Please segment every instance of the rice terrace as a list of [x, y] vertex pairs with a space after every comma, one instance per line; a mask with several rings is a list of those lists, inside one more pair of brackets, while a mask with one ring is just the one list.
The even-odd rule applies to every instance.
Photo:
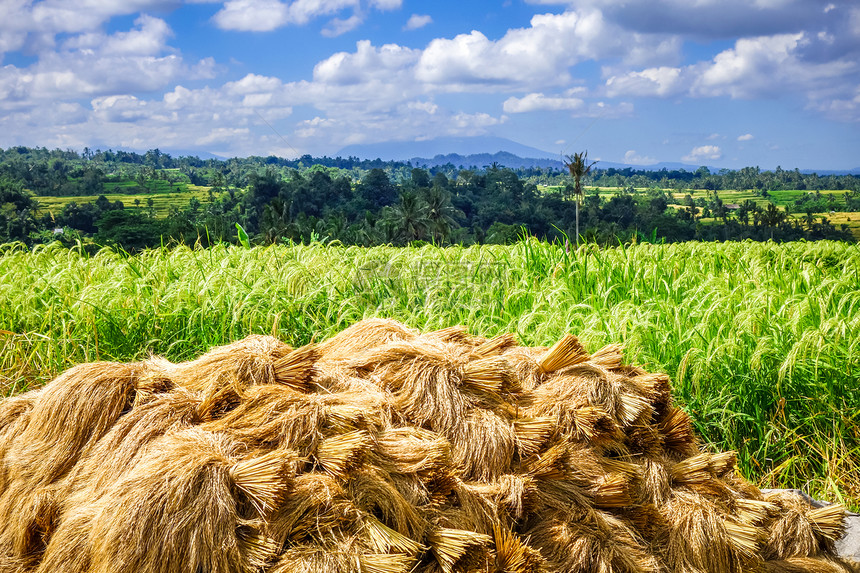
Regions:
[[[0, 571], [124, 571], [429, 572], [509, 571], [853, 571], [834, 552], [845, 510], [860, 507], [859, 390], [860, 254], [857, 244], [844, 242], [626, 244], [615, 247], [573, 246], [529, 238], [510, 245], [361, 247], [313, 241], [306, 245], [163, 247], [128, 254], [108, 247], [91, 254], [81, 247], [6, 245], [0, 255], [0, 376], [7, 398], [0, 403]], [[774, 488], [797, 488], [835, 504], [818, 507]]]

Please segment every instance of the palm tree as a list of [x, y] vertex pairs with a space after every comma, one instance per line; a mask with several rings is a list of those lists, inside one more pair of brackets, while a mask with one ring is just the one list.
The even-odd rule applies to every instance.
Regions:
[[403, 191], [400, 195], [399, 202], [389, 208], [383, 218], [387, 224], [397, 231], [401, 238], [407, 243], [417, 240], [426, 238], [427, 233], [431, 226], [431, 222], [428, 216], [427, 205], [415, 192]]
[[438, 244], [446, 241], [452, 230], [458, 227], [457, 220], [463, 217], [463, 213], [451, 204], [451, 195], [446, 191], [438, 187], [433, 187], [426, 192], [424, 198], [426, 206], [426, 213], [429, 224], [432, 239]]
[[566, 156], [564, 163], [574, 181], [574, 188], [573, 192], [576, 200], [576, 240], [578, 246], [580, 233], [579, 230], [579, 205], [583, 197], [583, 193], [581, 185], [581, 179], [588, 174], [597, 161], [588, 164], [587, 151]]

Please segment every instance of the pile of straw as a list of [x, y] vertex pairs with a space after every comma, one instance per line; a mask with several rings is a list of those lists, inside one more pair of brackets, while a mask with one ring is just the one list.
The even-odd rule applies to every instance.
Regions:
[[252, 336], [179, 365], [157, 358], [133, 364], [91, 363], [72, 368], [43, 388], [0, 401], [0, 571], [54, 573], [214, 573], [267, 571], [272, 573], [541, 572], [834, 572], [851, 570], [834, 556], [833, 545], [842, 533], [843, 507], [813, 508], [794, 495], [765, 494], [735, 473], [735, 454], [702, 452], [685, 411], [673, 407], [668, 377], [625, 364], [617, 345], [590, 354], [570, 334], [550, 348], [521, 347], [510, 334], [484, 340], [456, 327], [422, 334], [393, 321], [374, 319], [361, 322], [320, 344], [293, 349], [270, 337]]

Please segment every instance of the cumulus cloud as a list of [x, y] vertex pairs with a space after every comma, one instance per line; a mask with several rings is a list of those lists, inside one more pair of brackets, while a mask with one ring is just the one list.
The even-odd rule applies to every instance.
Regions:
[[57, 34], [84, 34], [99, 31], [101, 26], [115, 16], [122, 16], [157, 10], [163, 10], [178, 6], [178, 0], [84, 0], [80, 2], [70, 3], [63, 0], [43, 0], [39, 3], [32, 0], [4, 0], [2, 7], [3, 17], [0, 21], [0, 57], [4, 53], [19, 50], [35, 52], [53, 48]]
[[605, 91], [610, 97], [629, 96], [674, 97], [729, 97], [735, 99], [779, 98], [790, 94], [805, 97], [809, 108], [824, 111], [829, 115], [840, 119], [855, 120], [857, 116], [849, 112], [850, 105], [838, 105], [852, 100], [854, 91], [860, 80], [860, 37], [857, 52], [839, 52], [832, 56], [824, 49], [830, 40], [808, 32], [738, 39], [733, 46], [720, 52], [711, 61], [701, 61], [682, 67], [665, 66], [611, 75], [605, 80]]
[[350, 11], [350, 15], [345, 18], [336, 17], [331, 19], [321, 32], [327, 36], [336, 36], [355, 29], [363, 22], [366, 9], [391, 10], [400, 8], [402, 0], [318, 0], [295, 0], [291, 2], [280, 0], [227, 0], [213, 18], [214, 23], [221, 29], [228, 30], [259, 32], [271, 31], [289, 25], [304, 25], [314, 19], [324, 16], [328, 17]]
[[0, 70], [0, 109], [12, 109], [52, 101], [126, 93], [153, 92], [164, 88], [181, 78], [188, 79], [212, 77], [215, 61], [206, 59], [189, 66], [179, 54], [173, 52], [165, 43], [172, 33], [164, 21], [148, 16], [141, 16], [135, 21], [136, 28], [126, 32], [122, 31], [111, 35], [86, 35], [69, 40], [61, 51], [44, 53], [36, 63], [26, 67], [6, 66]]
[[689, 154], [682, 157], [682, 160], [686, 162], [693, 163], [709, 160], [718, 160], [722, 158], [722, 151], [719, 146], [709, 145], [694, 147]]
[[531, 93], [521, 98], [511, 97], [504, 102], [503, 108], [506, 113], [522, 113], [534, 111], [553, 111], [576, 110], [583, 108], [585, 102], [581, 98], [565, 97], [548, 97], [541, 93]]
[[830, 24], [846, 18], [855, 4], [853, 0], [835, 0], [828, 4], [807, 0], [697, 0], [693, 2], [683, 0], [531, 0], [535, 4], [550, 4], [565, 5], [578, 10], [599, 8], [607, 20], [630, 32], [650, 34], [669, 34], [705, 40], [785, 34]]
[[745, 134], [744, 134], [737, 137], [737, 141], [741, 142], [750, 141], [754, 139], [753, 135], [749, 133]]
[[659, 67], [646, 69], [638, 72], [632, 71], [620, 76], [611, 76], [606, 81], [607, 94], [611, 97], [627, 94], [642, 96], [668, 97], [680, 93], [685, 86], [682, 77], [683, 69], [670, 67]]
[[624, 156], [624, 163], [635, 165], [651, 165], [657, 163], [657, 161], [655, 158], [638, 154], [635, 150], [628, 150]]
[[213, 21], [220, 29], [231, 30], [260, 32], [271, 31], [287, 24], [290, 20], [289, 6], [277, 0], [230, 0], [224, 4], [223, 8], [213, 16]]
[[412, 14], [406, 24], [404, 28], [406, 30], [415, 30], [427, 26], [433, 22], [432, 16], [426, 15]]
[[619, 29], [608, 24], [598, 9], [585, 11], [535, 15], [527, 28], [510, 29], [500, 40], [490, 40], [482, 32], [474, 30], [468, 34], [461, 34], [451, 39], [443, 38], [433, 40], [422, 53], [416, 76], [423, 82], [447, 87], [453, 91], [463, 91], [479, 85], [490, 87], [505, 86], [568, 85], [573, 81], [569, 68], [585, 60], [605, 58], [623, 58], [632, 53], [657, 53], [665, 43], [658, 37], [621, 34]]

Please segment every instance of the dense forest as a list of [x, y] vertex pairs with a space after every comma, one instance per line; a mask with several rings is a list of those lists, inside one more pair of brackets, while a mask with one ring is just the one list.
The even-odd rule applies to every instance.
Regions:
[[[572, 178], [566, 170], [538, 168], [512, 170], [498, 165], [424, 167], [401, 162], [303, 156], [295, 161], [272, 156], [220, 160], [171, 156], [156, 149], [142, 154], [123, 151], [68, 151], [15, 147], [0, 151], [0, 242], [42, 243], [57, 240], [70, 244], [116, 245], [129, 250], [174, 243], [329, 241], [363, 245], [433, 242], [437, 244], [508, 243], [526, 234], [550, 240], [574, 240], [577, 208]], [[599, 169], [599, 164], [583, 178], [584, 193], [579, 206], [581, 238], [603, 244], [633, 241], [844, 239], [853, 240], [846, 224], [838, 227], [816, 213], [860, 211], [860, 178], [849, 175], [819, 175], [786, 170], [763, 171], [755, 167], [711, 173], [705, 166], [694, 171], [650, 171]], [[153, 195], [188, 196], [163, 215], [157, 215]], [[43, 199], [73, 196], [55, 210], [41, 207]], [[146, 200], [109, 200], [110, 194], [146, 195]], [[724, 197], [744, 191], [745, 201], [730, 203]], [[190, 194], [192, 187], [206, 195]]]

